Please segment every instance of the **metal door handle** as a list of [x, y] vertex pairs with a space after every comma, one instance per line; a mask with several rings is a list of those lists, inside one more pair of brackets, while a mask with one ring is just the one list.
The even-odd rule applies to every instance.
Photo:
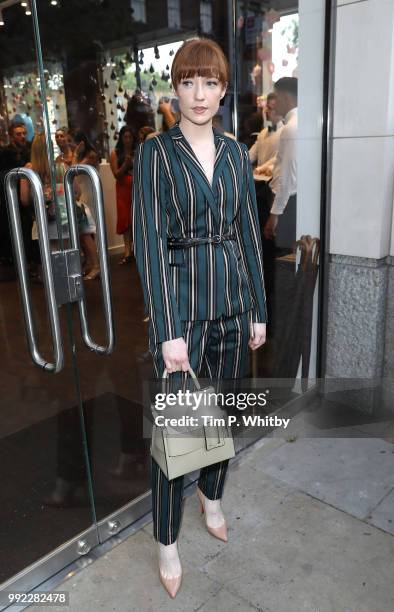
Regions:
[[[46, 371], [53, 373], [57, 373], [62, 369], [64, 361], [63, 349], [61, 339], [59, 317], [54, 285], [47, 222], [47, 216], [42, 186], [39, 176], [33, 170], [25, 168], [16, 168], [6, 174], [5, 185], [11, 230], [12, 234], [22, 300], [29, 350], [34, 363]], [[33, 197], [38, 234], [42, 265], [42, 270], [51, 330], [54, 356], [54, 364], [42, 357], [38, 349], [34, 327], [34, 323], [29, 292], [29, 284], [26, 263], [25, 251], [21, 226], [18, 193], [18, 181], [22, 177], [30, 182], [31, 190]]]
[[100, 346], [92, 339], [89, 331], [85, 296], [79, 297], [78, 302], [82, 337], [86, 345], [93, 351], [100, 354], [108, 354], [112, 353], [115, 341], [113, 315], [110, 284], [110, 275], [108, 261], [104, 206], [100, 179], [96, 170], [91, 166], [83, 164], [72, 166], [66, 171], [64, 178], [65, 193], [69, 224], [71, 249], [80, 249], [78, 227], [74, 204], [73, 181], [74, 177], [83, 174], [87, 175], [91, 182], [95, 206], [97, 230], [96, 235], [101, 273], [101, 281], [107, 336], [107, 346]]

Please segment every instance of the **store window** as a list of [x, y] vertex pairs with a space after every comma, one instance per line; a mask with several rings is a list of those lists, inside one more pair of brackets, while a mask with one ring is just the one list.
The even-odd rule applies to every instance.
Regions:
[[[267, 298], [269, 303], [268, 342], [253, 358], [253, 376], [295, 378], [297, 374], [314, 378], [317, 352], [317, 313], [318, 253], [320, 234], [321, 143], [325, 1], [321, 0], [275, 0], [236, 0], [228, 2], [202, 0], [197, 3], [167, 0], [166, 11], [159, 10], [163, 4], [157, 0], [136, 0], [119, 4], [116, 10], [106, 2], [97, 6], [87, 3], [82, 12], [75, 11], [76, 1], [54, 7], [40, 0], [38, 5], [43, 46], [47, 104], [52, 132], [61, 126], [84, 131], [98, 151], [100, 159], [107, 163], [123, 125], [135, 119], [132, 112], [133, 96], [138, 93], [146, 124], [157, 130], [168, 128], [160, 110], [161, 102], [168, 101], [175, 116], [177, 111], [176, 100], [171, 91], [170, 74], [174, 54], [185, 39], [200, 35], [215, 38], [230, 59], [232, 78], [215, 122], [217, 128], [236, 137], [252, 150], [262, 130], [274, 127], [266, 112], [277, 82], [284, 78], [297, 79], [298, 95], [298, 120], [296, 142], [296, 184], [280, 216], [277, 231], [284, 230], [285, 240], [263, 240]], [[12, 36], [7, 23], [12, 15], [12, 8], [2, 30], [4, 42], [2, 49], [19, 60], [4, 67], [1, 121], [2, 139], [7, 140], [7, 121], [19, 113], [31, 123], [31, 132], [40, 130], [41, 113], [37, 113], [40, 95], [37, 70], [22, 62], [23, 37]], [[256, 173], [258, 155], [253, 161], [262, 237], [270, 203], [266, 198], [272, 185], [269, 174]], [[302, 294], [299, 266], [304, 249], [314, 248], [308, 297]], [[60, 41], [53, 26], [54, 15], [63, 28]], [[314, 245], [302, 243], [302, 236], [309, 236]], [[286, 117], [280, 116], [279, 128]], [[52, 134], [55, 155], [56, 145]]]
[[287, 379], [290, 386], [297, 376], [312, 379], [316, 376], [319, 251], [320, 247], [320, 206], [323, 88], [325, 1], [317, 0], [312, 4], [305, 0], [299, 2], [280, 0], [272, 3], [240, 0], [236, 4], [236, 59], [235, 72], [237, 79], [236, 106], [238, 138], [248, 146], [253, 165], [263, 244], [266, 291], [268, 304], [268, 340], [255, 363], [255, 374], [259, 376]]
[[131, 0], [131, 5], [133, 17], [134, 20], [138, 22], [146, 22], [146, 9], [145, 0]]
[[176, 29], [180, 28], [181, 23], [180, 6], [180, 0], [168, 0], [167, 4], [168, 14], [168, 26], [171, 28], [176, 28]]
[[212, 33], [212, 3], [208, 0], [202, 0], [200, 3], [201, 27], [201, 31], [205, 34]]

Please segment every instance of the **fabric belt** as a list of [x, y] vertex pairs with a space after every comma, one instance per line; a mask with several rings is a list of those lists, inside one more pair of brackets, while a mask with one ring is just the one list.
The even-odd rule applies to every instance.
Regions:
[[176, 239], [168, 239], [167, 242], [168, 247], [173, 249], [180, 248], [186, 248], [203, 244], [210, 244], [219, 245], [222, 241], [227, 240], [236, 240], [236, 236], [233, 234], [225, 234], [223, 235], [216, 235], [209, 237], [184, 238]]

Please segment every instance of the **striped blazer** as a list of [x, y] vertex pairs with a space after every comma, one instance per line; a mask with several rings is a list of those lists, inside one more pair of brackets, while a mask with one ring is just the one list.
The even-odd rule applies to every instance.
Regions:
[[[134, 162], [133, 203], [133, 220], [134, 252], [143, 287], [145, 303], [149, 313], [155, 344], [182, 336], [181, 320], [214, 320], [222, 315], [231, 316], [251, 309], [253, 322], [267, 322], [263, 272], [263, 260], [254, 182], [247, 147], [213, 129], [216, 151], [212, 186], [188, 142], [177, 124], [167, 132], [156, 136], [138, 147]], [[226, 240], [218, 244], [203, 244], [182, 249], [168, 249], [167, 238], [203, 237], [229, 233], [235, 235], [236, 240]]]

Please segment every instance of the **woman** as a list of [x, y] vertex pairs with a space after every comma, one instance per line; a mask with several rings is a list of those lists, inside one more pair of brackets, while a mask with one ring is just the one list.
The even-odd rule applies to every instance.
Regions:
[[[165, 367], [169, 372], [186, 371], [190, 365], [199, 377], [203, 372], [213, 379], [236, 378], [246, 375], [248, 362], [248, 346], [253, 350], [265, 343], [266, 313], [261, 244], [253, 179], [247, 147], [213, 129], [212, 120], [226, 91], [229, 78], [228, 63], [220, 47], [212, 40], [194, 39], [184, 43], [176, 53], [171, 72], [173, 86], [179, 102], [180, 121], [166, 132], [146, 141], [137, 151], [134, 169], [133, 220], [136, 259], [143, 286], [145, 302], [149, 313], [149, 344], [157, 377], [161, 377]], [[183, 477], [168, 480], [152, 458], [152, 494], [154, 537], [159, 543], [159, 569], [161, 582], [173, 598], [179, 589], [182, 573], [177, 546], [182, 504]], [[227, 540], [226, 522], [220, 504], [228, 461], [202, 468], [197, 489], [208, 531], [223, 541]]]
[[[78, 225], [80, 243], [85, 256], [84, 277], [85, 280], [96, 280], [100, 275], [100, 269], [95, 240], [96, 226], [94, 216], [94, 201], [91, 181], [87, 175], [82, 174], [75, 179], [79, 189], [79, 196], [77, 201]], [[78, 131], [75, 136], [76, 148], [74, 152], [74, 156], [73, 163], [91, 165], [97, 169], [98, 165], [98, 155], [94, 147], [86, 136], [82, 131]]]
[[[48, 229], [48, 233], [50, 240], [57, 241], [59, 237], [55, 210], [58, 209], [58, 219], [60, 220], [62, 229], [61, 233], [63, 239], [68, 239], [68, 234], [67, 215], [65, 197], [64, 193], [63, 178], [64, 171], [58, 171], [58, 163], [56, 166], [56, 201], [53, 193], [48, 158], [45, 136], [43, 133], [39, 133], [32, 140], [30, 162], [25, 166], [35, 171], [41, 179], [45, 201], [47, 207]], [[30, 184], [27, 179], [21, 179], [20, 194], [22, 206], [29, 206], [31, 199]], [[32, 240], [38, 240], [38, 235], [36, 222], [34, 221], [32, 229]]]
[[138, 133], [141, 127], [148, 126], [156, 129], [155, 124], [155, 117], [150, 98], [143, 92], [137, 89], [128, 102], [126, 111], [123, 119], [125, 124], [131, 129], [133, 139], [132, 150], [134, 152], [138, 143]]
[[55, 133], [55, 137], [56, 143], [60, 151], [59, 155], [55, 159], [55, 164], [64, 164], [67, 170], [72, 164], [74, 156], [72, 146], [70, 146], [70, 140], [71, 136], [66, 128], [59, 128]]
[[123, 264], [131, 262], [133, 249], [132, 238], [131, 204], [132, 198], [132, 180], [133, 158], [133, 133], [131, 127], [126, 125], [121, 128], [116, 146], [110, 157], [110, 166], [116, 181], [117, 224], [117, 234], [123, 235], [124, 243], [124, 254], [123, 259], [118, 263]]

